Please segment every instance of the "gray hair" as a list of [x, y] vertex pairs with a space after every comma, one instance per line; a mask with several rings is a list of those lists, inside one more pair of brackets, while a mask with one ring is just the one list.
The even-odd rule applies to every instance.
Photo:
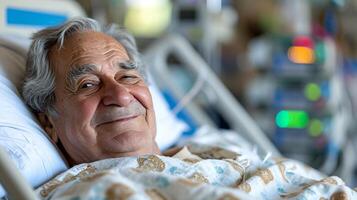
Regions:
[[134, 38], [129, 34], [114, 24], [107, 27], [101, 26], [96, 20], [81, 17], [72, 19], [64, 24], [56, 27], [52, 27], [44, 29], [36, 33], [32, 37], [33, 41], [30, 47], [27, 57], [25, 80], [22, 89], [22, 94], [25, 101], [35, 112], [43, 112], [52, 115], [58, 114], [54, 108], [55, 98], [55, 77], [53, 69], [50, 67], [49, 54], [51, 48], [57, 44], [62, 49], [66, 37], [79, 32], [90, 31], [101, 32], [111, 36], [119, 42], [125, 49], [131, 61], [136, 65], [137, 69], [143, 76], [145, 79], [145, 71], [138, 52]]

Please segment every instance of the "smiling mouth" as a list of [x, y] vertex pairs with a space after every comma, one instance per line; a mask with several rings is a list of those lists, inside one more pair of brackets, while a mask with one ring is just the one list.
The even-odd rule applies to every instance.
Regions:
[[136, 116], [131, 116], [117, 119], [104, 122], [100, 124], [99, 125], [99, 126], [108, 124], [117, 122], [121, 122], [119, 123], [129, 121], [138, 117], [140, 115], [134, 115]]

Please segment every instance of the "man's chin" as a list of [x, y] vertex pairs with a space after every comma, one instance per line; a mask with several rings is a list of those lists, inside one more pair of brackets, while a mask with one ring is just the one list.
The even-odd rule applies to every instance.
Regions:
[[135, 156], [155, 153], [158, 151], [153, 150], [156, 145], [155, 141], [153, 141], [153, 139], [149, 137], [148, 133], [141, 132], [135, 131], [129, 131], [131, 132], [126, 132], [119, 134], [116, 135], [110, 139], [106, 140], [102, 145], [103, 150], [116, 157], [127, 156]]

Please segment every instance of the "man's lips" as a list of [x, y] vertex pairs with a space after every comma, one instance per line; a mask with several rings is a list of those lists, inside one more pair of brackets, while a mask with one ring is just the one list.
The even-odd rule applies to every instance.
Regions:
[[125, 122], [137, 117], [138, 116], [142, 115], [146, 115], [146, 110], [144, 106], [139, 102], [137, 100], [133, 100], [130, 104], [124, 107], [119, 106], [115, 105], [105, 106], [98, 110], [94, 115], [90, 122], [92, 127], [96, 127], [107, 123], [118, 122]]
[[99, 126], [111, 123], [118, 122], [125, 122], [136, 118], [140, 115], [136, 115], [132, 116], [122, 117], [116, 119], [108, 120], [98, 124], [97, 126]]

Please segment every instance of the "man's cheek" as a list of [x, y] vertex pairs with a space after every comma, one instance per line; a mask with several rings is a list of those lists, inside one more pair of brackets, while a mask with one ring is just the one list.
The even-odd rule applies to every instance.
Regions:
[[81, 109], [78, 114], [79, 114], [79, 119], [83, 120], [84, 123], [90, 123], [93, 119], [95, 112], [94, 105], [93, 107], [87, 106], [88, 107], [83, 106], [82, 108], [81, 106]]
[[156, 125], [156, 120], [154, 111], [152, 109], [151, 113], [152, 112], [150, 116], [151, 119], [149, 119], [149, 125], [151, 128], [152, 132], [152, 136], [155, 137], [156, 135], [157, 128]]
[[145, 87], [141, 86], [143, 87], [138, 87], [132, 90], [131, 91], [132, 95], [147, 109], [149, 110], [153, 110], [153, 106], [152, 99], [150, 92], [147, 87]]
[[153, 128], [153, 131], [156, 132], [155, 130], [156, 130], [155, 114], [154, 112], [152, 99], [151, 94], [149, 90], [146, 86], [139, 86], [132, 90], [131, 89], [131, 94], [145, 107], [146, 111], [146, 121], [151, 128]]
[[75, 123], [77, 124], [90, 122], [91, 119], [95, 112], [95, 105], [93, 105], [93, 103], [87, 101], [84, 101], [80, 102], [72, 102], [68, 103], [67, 107], [65, 108], [67, 112], [67, 115], [65, 115], [69, 118], [66, 120], [71, 120], [70, 124], [71, 123]]

